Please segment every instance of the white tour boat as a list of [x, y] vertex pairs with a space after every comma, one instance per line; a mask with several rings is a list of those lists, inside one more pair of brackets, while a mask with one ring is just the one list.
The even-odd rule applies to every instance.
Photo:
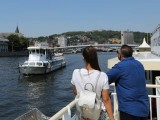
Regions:
[[28, 60], [24, 62], [25, 63], [19, 65], [20, 73], [27, 75], [34, 74], [43, 74], [48, 73], [52, 71], [60, 68], [66, 66], [66, 62], [64, 57], [61, 53], [61, 55], [57, 55], [55, 56], [52, 52], [53, 48], [48, 46], [48, 44], [46, 43], [35, 43], [35, 46], [30, 47], [26, 48], [29, 50], [29, 55]]

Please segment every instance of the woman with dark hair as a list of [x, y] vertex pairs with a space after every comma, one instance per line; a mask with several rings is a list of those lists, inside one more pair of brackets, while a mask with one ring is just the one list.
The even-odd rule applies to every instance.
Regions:
[[93, 47], [89, 46], [90, 47], [86, 47], [83, 51], [83, 54], [82, 52], [86, 65], [86, 69], [87, 67], [87, 66], [96, 70], [97, 70], [101, 71], [98, 63], [98, 59], [96, 51]]
[[[75, 69], [73, 72], [71, 83], [72, 83], [72, 88], [75, 95], [79, 94], [80, 92], [84, 90], [84, 85], [90, 83], [88, 84], [92, 84], [95, 88], [96, 85], [96, 91], [95, 91], [99, 99], [102, 100], [103, 103], [105, 107], [105, 109], [110, 119], [110, 120], [114, 120], [112, 109], [111, 100], [109, 94], [109, 88], [108, 79], [107, 75], [103, 72], [101, 72], [98, 62], [98, 60], [97, 53], [95, 48], [91, 46], [87, 47], [83, 50], [82, 57], [84, 61], [85, 65], [84, 68], [79, 69]], [[86, 85], [88, 86], [86, 86], [88, 90], [92, 91], [92, 86]]]

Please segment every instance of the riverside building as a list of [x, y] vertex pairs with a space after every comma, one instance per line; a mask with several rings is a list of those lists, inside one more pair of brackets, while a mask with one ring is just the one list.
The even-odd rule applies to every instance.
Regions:
[[0, 38], [0, 52], [8, 52], [8, 44], [9, 40], [8, 39]]
[[23, 35], [23, 34], [19, 32], [19, 29], [17, 25], [15, 32], [9, 32], [5, 33], [1, 32], [0, 35], [0, 52], [8, 52], [8, 46], [9, 40], [6, 38], [9, 37], [11, 35], [18, 35], [20, 37], [24, 36]]
[[121, 31], [121, 44], [134, 44], [134, 36], [132, 31], [126, 30], [128, 31]]
[[60, 36], [58, 39], [58, 45], [60, 45], [60, 47], [66, 47], [67, 45], [67, 40], [65, 36]]

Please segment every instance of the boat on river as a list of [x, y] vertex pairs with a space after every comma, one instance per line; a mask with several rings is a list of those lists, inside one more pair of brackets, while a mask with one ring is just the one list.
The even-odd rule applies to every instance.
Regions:
[[20, 74], [21, 73], [25, 75], [38, 74], [45, 74], [51, 72], [55, 70], [66, 66], [66, 62], [64, 57], [63, 54], [55, 55], [54, 54], [52, 51], [54, 49], [51, 47], [49, 47], [47, 43], [35, 43], [35, 45], [27, 48], [29, 52], [29, 55], [28, 60], [27, 60], [22, 64], [19, 65]]

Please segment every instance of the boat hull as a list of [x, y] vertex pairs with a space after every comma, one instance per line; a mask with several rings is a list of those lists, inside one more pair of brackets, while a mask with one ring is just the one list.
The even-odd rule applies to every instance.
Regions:
[[24, 65], [19, 66], [20, 73], [25, 74], [23, 75], [27, 75], [38, 74], [36, 75], [41, 74], [45, 74], [53, 71], [66, 66], [66, 62], [61, 62], [63, 63], [55, 64], [51, 65], [47, 67], [45, 66], [22, 66]]
[[45, 74], [46, 72], [46, 67], [41, 67], [27, 66], [20, 66], [19, 69], [20, 69], [20, 73], [25, 74], [23, 75], [37, 74]]

